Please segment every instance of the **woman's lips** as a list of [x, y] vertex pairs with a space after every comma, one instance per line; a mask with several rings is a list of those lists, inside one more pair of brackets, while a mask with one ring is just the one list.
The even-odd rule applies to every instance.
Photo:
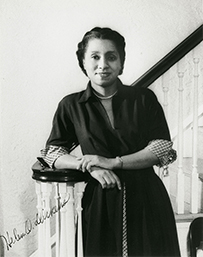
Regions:
[[109, 76], [111, 74], [108, 72], [101, 72], [96, 74], [100, 75], [100, 77], [105, 78]]

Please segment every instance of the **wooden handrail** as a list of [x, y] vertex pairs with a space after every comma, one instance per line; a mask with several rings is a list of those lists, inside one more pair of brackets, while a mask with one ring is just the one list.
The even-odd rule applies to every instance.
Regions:
[[196, 46], [203, 40], [203, 25], [202, 25], [197, 29], [183, 41], [176, 47], [145, 73], [130, 86], [134, 86], [143, 87], [147, 87], [151, 84], [165, 72], [169, 69], [177, 62]]
[[32, 167], [33, 175], [32, 173], [32, 178], [35, 180], [43, 182], [72, 182], [76, 183], [78, 182], [87, 181], [89, 177], [87, 173], [84, 173], [80, 171], [72, 169], [53, 169], [45, 167], [44, 167], [37, 161]]

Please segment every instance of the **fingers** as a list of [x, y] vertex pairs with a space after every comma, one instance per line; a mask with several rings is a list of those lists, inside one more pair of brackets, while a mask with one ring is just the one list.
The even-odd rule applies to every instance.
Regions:
[[79, 162], [77, 168], [77, 169], [82, 171], [85, 172], [86, 170], [90, 172], [91, 172], [91, 168], [92, 166], [91, 161], [84, 158], [77, 158], [77, 159]]
[[121, 189], [121, 184], [120, 180], [116, 174], [112, 171], [109, 169], [102, 168], [96, 167], [100, 161], [101, 158], [104, 163], [107, 159], [105, 158], [96, 156], [89, 155], [85, 155], [85, 156], [78, 158], [77, 159], [79, 163], [78, 165], [78, 169], [83, 171], [83, 172], [87, 171], [97, 180], [98, 180], [102, 187], [103, 188], [113, 188], [117, 186], [120, 191]]
[[117, 186], [120, 191], [121, 189], [121, 184], [120, 180], [117, 175], [112, 172], [113, 171], [107, 170], [99, 170], [94, 171], [90, 174], [97, 180], [98, 180], [101, 185], [103, 189], [106, 188], [113, 188]]
[[105, 179], [101, 176], [100, 176], [96, 177], [96, 178], [101, 185], [103, 189], [107, 188], [107, 184]]
[[84, 172], [86, 170], [90, 172], [91, 172], [92, 168], [93, 167], [95, 166], [100, 167], [106, 169], [112, 169], [112, 166], [111, 159], [106, 158], [101, 156], [93, 155], [84, 155], [83, 157], [77, 158], [77, 161], [79, 161], [78, 169], [80, 169]]
[[102, 178], [103, 178], [104, 182], [103, 188], [114, 188], [116, 186], [116, 182], [114, 178], [114, 177], [109, 174], [106, 173]]
[[120, 191], [121, 189], [121, 184], [120, 180], [116, 174], [110, 171], [109, 171], [103, 175], [103, 178], [105, 181], [106, 182], [103, 188], [113, 188], [117, 186]]
[[86, 166], [86, 170], [89, 172], [93, 171], [92, 170], [92, 167], [95, 166], [91, 161], [88, 161]]
[[119, 178], [116, 174], [112, 172], [112, 176], [113, 176], [116, 182], [116, 184], [119, 190], [121, 190], [122, 189], [121, 182]]

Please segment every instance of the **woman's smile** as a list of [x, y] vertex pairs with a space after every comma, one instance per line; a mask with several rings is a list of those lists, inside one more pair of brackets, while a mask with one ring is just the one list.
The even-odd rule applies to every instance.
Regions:
[[95, 73], [97, 74], [102, 78], [100, 79], [104, 79], [109, 77], [111, 73], [109, 72], [99, 72]]

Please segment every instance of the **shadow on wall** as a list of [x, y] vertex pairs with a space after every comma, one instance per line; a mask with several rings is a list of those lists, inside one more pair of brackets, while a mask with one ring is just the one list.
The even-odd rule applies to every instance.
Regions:
[[[24, 218], [21, 223], [10, 231], [3, 233], [5, 234], [0, 234], [0, 257], [6, 257], [6, 252], [10, 251], [9, 256], [16, 256], [26, 257], [31, 255], [37, 248], [37, 230], [33, 225], [36, 218], [36, 212], [37, 214], [36, 206], [36, 202], [37, 202], [35, 190], [35, 184], [31, 178], [29, 182], [23, 193], [19, 196], [20, 202], [21, 213], [22, 213]], [[19, 249], [19, 244], [23, 245], [23, 252], [18, 253]], [[0, 218], [2, 215], [0, 211]]]
[[3, 240], [0, 236], [0, 257], [5, 257], [5, 249]]
[[[4, 257], [5, 255], [5, 249], [4, 240], [1, 236], [0, 239], [0, 257]], [[2, 204], [0, 204], [0, 233], [1, 235], [3, 224], [3, 215], [2, 208]], [[0, 203], [2, 203], [1, 194], [0, 195]], [[1, 188], [1, 183], [0, 185], [0, 190]]]
[[[30, 178], [29, 182], [25, 190], [20, 196], [20, 207], [25, 219], [23, 224], [22, 227], [22, 231], [25, 230], [26, 232], [26, 224], [33, 224], [35, 219], [37, 211], [36, 207], [37, 205], [37, 198], [35, 190], [35, 181]], [[30, 256], [37, 248], [37, 230], [36, 228], [35, 230], [33, 225], [30, 228], [30, 225], [29, 225], [27, 229], [29, 229], [28, 233], [26, 235], [22, 240], [24, 241], [23, 244], [26, 245], [26, 251], [25, 256]]]

